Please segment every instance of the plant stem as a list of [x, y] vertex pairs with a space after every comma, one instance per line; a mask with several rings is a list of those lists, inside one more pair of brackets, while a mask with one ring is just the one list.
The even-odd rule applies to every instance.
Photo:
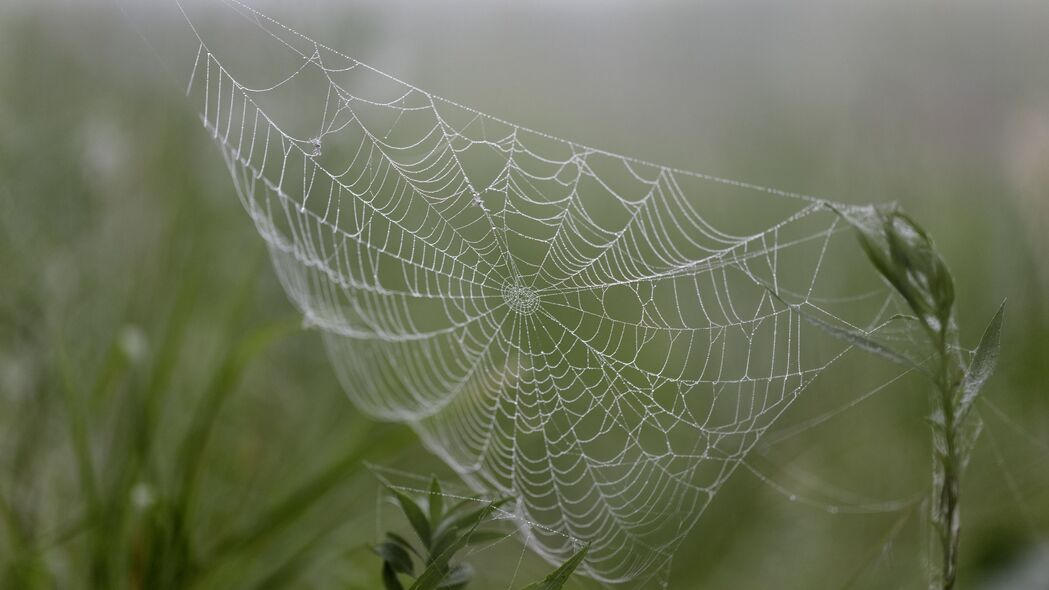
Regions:
[[[955, 406], [958, 395], [959, 380], [953, 377], [953, 357], [949, 350], [945, 334], [941, 334], [938, 340], [941, 370], [937, 382], [940, 395], [938, 400], [942, 414], [942, 432], [936, 432], [941, 426], [934, 421], [934, 449], [939, 465], [939, 486], [937, 502], [933, 506], [933, 518], [938, 527], [942, 554], [940, 578], [943, 590], [951, 590], [955, 587], [959, 558], [961, 525], [960, 514], [960, 501], [962, 460], [959, 447], [961, 440]], [[935, 437], [942, 437], [942, 441], [936, 441]]]

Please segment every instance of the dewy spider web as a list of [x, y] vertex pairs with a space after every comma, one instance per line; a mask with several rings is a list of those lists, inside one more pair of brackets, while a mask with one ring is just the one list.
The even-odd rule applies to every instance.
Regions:
[[[200, 42], [186, 91], [201, 105], [201, 119], [220, 147], [243, 204], [269, 248], [278, 275], [290, 299], [322, 334], [339, 378], [355, 404], [374, 417], [411, 424], [425, 443], [479, 492], [516, 497], [513, 511], [527, 526], [530, 544], [555, 563], [572, 554], [574, 541], [591, 542], [585, 573], [604, 582], [644, 582], [660, 575], [710, 500], [770, 425], [848, 346], [802, 320], [807, 314], [841, 326], [872, 330], [888, 315], [891, 297], [854, 259], [857, 248], [830, 203], [820, 199], [655, 165], [532, 131], [430, 94], [327, 47], [234, 0], [224, 1], [247, 27], [208, 34], [211, 19], [186, 17]], [[231, 42], [264, 67], [238, 66], [238, 49], [220, 49]], [[852, 278], [849, 289], [827, 275]]]

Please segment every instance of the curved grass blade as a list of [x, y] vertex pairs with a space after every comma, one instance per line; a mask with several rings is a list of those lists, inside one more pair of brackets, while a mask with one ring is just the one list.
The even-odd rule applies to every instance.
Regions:
[[529, 585], [521, 590], [560, 590], [585, 558], [589, 550], [589, 544], [578, 551], [568, 560], [553, 572], [542, 580]]

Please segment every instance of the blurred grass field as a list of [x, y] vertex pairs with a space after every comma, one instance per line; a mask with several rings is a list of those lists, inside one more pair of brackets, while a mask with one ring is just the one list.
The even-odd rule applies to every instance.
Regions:
[[[365, 463], [449, 476], [405, 426], [375, 423], [358, 413], [340, 389], [316, 333], [304, 330], [270, 269], [264, 246], [235, 197], [225, 169], [168, 67], [144, 43], [118, 6], [103, 2], [14, 2], [0, 8], [0, 588], [377, 588], [380, 563], [365, 547], [396, 520], [376, 506], [382, 485]], [[965, 480], [962, 587], [1043, 588], [1049, 584], [1049, 267], [1049, 8], [1037, 2], [976, 3], [809, 3], [792, 9], [772, 1], [749, 7], [671, 2], [520, 6], [451, 2], [425, 8], [408, 3], [308, 4], [272, 7], [275, 16], [438, 94], [538, 129], [646, 159], [850, 202], [899, 202], [930, 229], [957, 278], [963, 340], [971, 346], [1000, 300], [1009, 299], [1002, 363], [985, 396], [1003, 413], [984, 406], [986, 429]], [[677, 557], [669, 588], [923, 588], [923, 520], [916, 511], [874, 515], [829, 514], [798, 503], [741, 468], [721, 490]], [[773, 481], [804, 494], [843, 488], [874, 499], [906, 497], [928, 485], [926, 394], [915, 381], [864, 402], [802, 435], [763, 450], [752, 459]], [[844, 378], [803, 397], [781, 420], [786, 428], [863, 394]], [[478, 558], [479, 588], [493, 587], [522, 552], [505, 546]], [[524, 577], [534, 579], [546, 566], [528, 557]]]

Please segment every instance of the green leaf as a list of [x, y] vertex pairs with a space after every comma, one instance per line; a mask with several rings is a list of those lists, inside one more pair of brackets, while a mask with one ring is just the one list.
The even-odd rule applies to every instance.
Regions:
[[884, 234], [879, 229], [873, 229], [867, 226], [853, 225], [858, 229], [857, 233], [861, 246], [869, 260], [879, 273], [898, 291], [903, 292], [906, 288], [901, 279], [893, 269]]
[[[231, 554], [244, 553], [279, 534], [298, 520], [322, 498], [346, 480], [348, 474], [359, 468], [361, 458], [370, 453], [374, 453], [380, 439], [370, 435], [370, 429], [364, 429], [352, 443], [341, 457], [301, 484], [295, 489], [254, 518], [249, 525], [220, 539], [211, 551], [211, 564], [228, 560]], [[395, 452], [411, 440], [406, 438], [391, 445], [388, 441], [382, 443], [382, 453]]]
[[473, 523], [480, 512], [494, 510], [504, 505], [514, 498], [504, 497], [486, 504], [481, 508], [477, 510], [469, 512], [457, 517], [453, 516], [458, 511], [464, 503], [477, 502], [481, 500], [468, 500], [456, 506], [453, 510], [449, 510], [445, 517], [440, 523], [437, 528], [438, 531], [460, 529]]
[[208, 384], [193, 410], [189, 425], [182, 435], [177, 454], [176, 463], [180, 479], [178, 489], [175, 495], [175, 503], [183, 512], [194, 500], [206, 448], [223, 406], [238, 386], [251, 361], [262, 353], [275, 342], [300, 329], [298, 322], [280, 321], [259, 329], [230, 349], [212, 375]]
[[588, 544], [574, 554], [571, 558], [542, 580], [526, 586], [523, 590], [560, 590], [585, 558], [590, 546]]
[[460, 563], [450, 568], [447, 574], [442, 581], [438, 584], [438, 588], [442, 590], [457, 590], [463, 588], [473, 579], [474, 573], [473, 567], [467, 563]]
[[953, 277], [928, 234], [914, 219], [894, 206], [888, 209], [869, 207], [836, 210], [838, 214], [855, 228], [861, 245], [871, 263], [902, 297], [931, 333], [943, 337], [951, 324], [955, 295]]
[[389, 488], [391, 492], [397, 500], [402, 510], [425, 547], [430, 548], [432, 537], [432, 533], [430, 524], [425, 515], [415, 500], [403, 493], [393, 488]]
[[899, 291], [905, 288], [893, 267], [891, 260], [886, 232], [887, 218], [891, 210], [871, 206], [842, 208], [832, 207], [835, 212], [855, 229], [861, 246], [871, 263], [890, 284]]
[[476, 531], [469, 536], [468, 544], [473, 545], [479, 545], [489, 543], [493, 543], [507, 538], [513, 533], [508, 533], [504, 531], [494, 530], [484, 530], [480, 531]]
[[511, 500], [513, 498], [503, 498], [486, 505], [480, 509], [472, 511], [457, 517], [446, 517], [437, 527], [433, 537], [433, 553], [439, 553], [437, 546], [447, 546], [452, 540], [448, 537], [452, 537], [459, 531], [468, 527], [474, 529], [483, 517]]
[[[460, 536], [454, 531], [448, 531], [438, 536], [436, 536], [428, 558], [425, 563], [428, 565], [434, 562], [439, 556], [443, 554], [446, 549], [462, 540]], [[464, 540], [468, 543], [468, 539]]]
[[[300, 587], [307, 569], [316, 562], [317, 557], [322, 554], [317, 548], [340, 523], [337, 519], [332, 519], [311, 535], [310, 539], [296, 549], [284, 559], [276, 559], [276, 567], [254, 586], [254, 590], [281, 590], [291, 587]], [[142, 588], [155, 588], [156, 584], [142, 584]]]
[[30, 548], [31, 540], [23, 529], [13, 509], [2, 493], [0, 493], [0, 520], [4, 525], [9, 537], [9, 542], [14, 549], [16, 555], [20, 552], [26, 551]]
[[76, 372], [68, 355], [61, 335], [58, 340], [57, 350], [59, 373], [61, 380], [61, 390], [66, 408], [74, 454], [81, 492], [87, 501], [89, 514], [94, 518], [98, 518], [101, 513], [102, 505], [90, 447], [90, 442], [83, 396], [77, 384]]
[[885, 231], [894, 270], [906, 288], [900, 291], [908, 301], [912, 308], [934, 333], [944, 333], [947, 329], [953, 312], [954, 294], [953, 278], [928, 235], [916, 221], [902, 211], [896, 210], [889, 213], [885, 222]]
[[966, 373], [963, 385], [963, 394], [957, 411], [960, 418], [967, 414], [985, 383], [995, 371], [1000, 355], [1000, 346], [1001, 332], [1004, 316], [1005, 302], [1003, 302], [987, 327], [976, 349], [974, 357]]
[[386, 535], [390, 540], [390, 541], [399, 545], [404, 549], [412, 553], [421, 558], [422, 557], [412, 544], [405, 538], [393, 532], [387, 532]]
[[435, 524], [439, 522], [443, 512], [443, 497], [441, 487], [437, 478], [433, 476], [431, 483], [430, 492], [428, 502], [430, 524]]
[[382, 577], [383, 585], [385, 590], [404, 590], [402, 585], [397, 577], [396, 573], [389, 562], [384, 562], [382, 573]]
[[403, 573], [411, 576], [413, 572], [413, 562], [408, 552], [400, 544], [393, 542], [385, 542], [377, 545], [372, 548], [373, 552], [382, 558], [397, 573]]
[[467, 544], [467, 539], [495, 507], [490, 504], [480, 511], [469, 530], [464, 534], [457, 537], [436, 555], [431, 556], [432, 560], [420, 576], [419, 576], [409, 590], [435, 590], [449, 573], [448, 564], [452, 557]]

